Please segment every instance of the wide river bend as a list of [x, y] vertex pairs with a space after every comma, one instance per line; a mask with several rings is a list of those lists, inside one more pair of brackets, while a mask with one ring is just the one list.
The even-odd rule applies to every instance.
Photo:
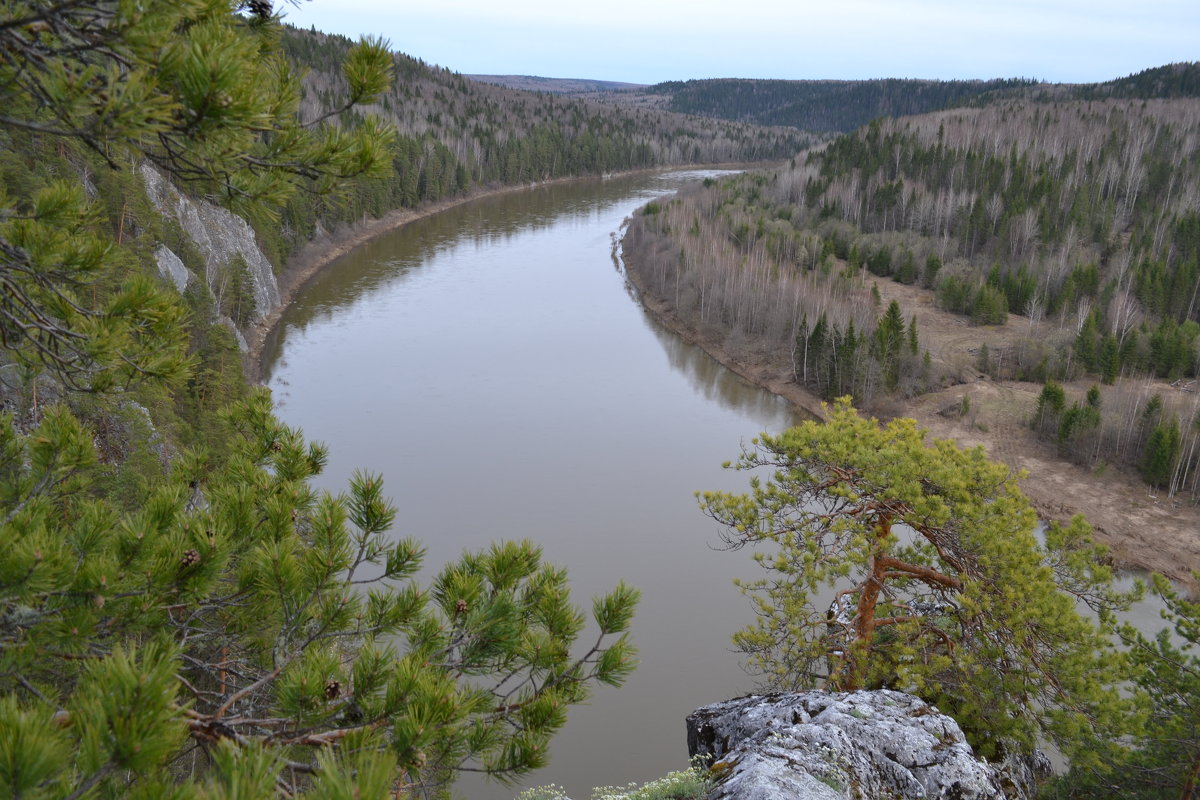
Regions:
[[[716, 552], [717, 530], [698, 510], [694, 490], [745, 487], [744, 477], [719, 466], [761, 430], [777, 432], [799, 421], [786, 402], [743, 381], [646, 317], [611, 257], [613, 236], [634, 208], [712, 173], [689, 171], [552, 185], [473, 201], [380, 236], [329, 266], [296, 298], [264, 349], [264, 373], [283, 420], [331, 446], [330, 464], [318, 485], [340, 491], [356, 468], [381, 473], [399, 511], [397, 531], [424, 541], [429, 573], [464, 552], [503, 538], [529, 538], [542, 545], [548, 560], [568, 567], [577, 603], [590, 609], [590, 598], [624, 579], [643, 592], [633, 631], [642, 663], [623, 689], [601, 687], [552, 742], [550, 766], [525, 781], [525, 785], [559, 784], [574, 798], [588, 798], [592, 786], [648, 780], [687, 765], [683, 718], [695, 707], [747, 692], [754, 686], [729, 648], [729, 635], [752, 618], [731, 579], [756, 575], [748, 553]], [[467, 780], [458, 792], [469, 797], [508, 798], [515, 790]]]
[[[523, 781], [525, 787], [555, 783], [577, 800], [585, 800], [595, 786], [647, 781], [687, 765], [683, 718], [696, 707], [753, 690], [729, 644], [730, 633], [752, 621], [751, 610], [731, 579], [757, 576], [749, 553], [718, 552], [717, 528], [699, 512], [693, 494], [698, 489], [745, 489], [745, 477], [719, 467], [761, 430], [777, 432], [801, 420], [786, 402], [742, 380], [650, 319], [633, 296], [610, 253], [622, 221], [638, 206], [717, 172], [689, 171], [558, 184], [480, 199], [420, 220], [371, 241], [324, 269], [287, 310], [264, 349], [263, 372], [283, 420], [331, 446], [330, 464], [317, 485], [340, 492], [356, 468], [382, 473], [399, 512], [396, 530], [424, 542], [428, 574], [459, 555], [503, 538], [529, 538], [543, 546], [547, 560], [568, 567], [577, 604], [590, 609], [590, 599], [623, 579], [643, 591], [633, 630], [642, 663], [623, 689], [597, 689], [590, 705], [574, 709], [569, 724], [552, 742], [550, 766]], [[455, 787], [460, 796], [499, 800], [520, 790], [467, 778]], [[1149, 634], [1162, 627], [1158, 601], [1146, 600], [1128, 618]]]

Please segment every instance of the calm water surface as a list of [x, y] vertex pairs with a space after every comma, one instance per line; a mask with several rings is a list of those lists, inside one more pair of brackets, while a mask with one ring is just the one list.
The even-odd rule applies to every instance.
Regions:
[[[576, 601], [590, 608], [590, 598], [624, 579], [644, 593], [633, 629], [642, 664], [623, 689], [601, 687], [552, 742], [550, 766], [525, 781], [525, 785], [556, 783], [582, 799], [597, 785], [643, 781], [686, 766], [684, 717], [697, 706], [745, 693], [754, 686], [729, 649], [729, 634], [751, 621], [751, 612], [730, 581], [757, 572], [747, 553], [716, 552], [717, 530], [697, 509], [694, 490], [744, 487], [744, 477], [719, 468], [760, 430], [777, 432], [799, 421], [784, 402], [747, 384], [652, 322], [632, 298], [611, 257], [612, 236], [635, 207], [712, 172], [638, 176], [547, 187], [485, 199], [433, 216], [373, 241], [326, 269], [289, 310], [265, 354], [266, 375], [284, 421], [331, 445], [330, 465], [319, 484], [340, 490], [356, 467], [381, 473], [399, 510], [396, 530], [424, 541], [429, 572], [461, 554], [502, 538], [530, 538], [543, 546], [548, 560], [569, 567]], [[468, 780], [458, 792], [470, 797], [509, 798], [515, 790]]]

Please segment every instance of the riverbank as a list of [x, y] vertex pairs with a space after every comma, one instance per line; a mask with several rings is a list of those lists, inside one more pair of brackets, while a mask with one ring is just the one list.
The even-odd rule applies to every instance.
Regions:
[[570, 177], [529, 184], [524, 184], [480, 190], [463, 196], [415, 208], [396, 209], [380, 217], [340, 228], [332, 232], [325, 232], [305, 245], [286, 262], [278, 276], [280, 304], [245, 332], [247, 351], [244, 357], [244, 371], [250, 383], [261, 383], [263, 376], [262, 356], [265, 344], [288, 308], [302, 289], [323, 270], [338, 259], [374, 238], [419, 220], [475, 200], [557, 183], [589, 179], [581, 177]]
[[[1114, 564], [1124, 569], [1162, 573], [1196, 591], [1200, 586], [1191, 573], [1200, 569], [1200, 509], [1154, 493], [1136, 477], [1112, 468], [1101, 471], [1088, 470], [1058, 457], [1053, 446], [1038, 439], [1027, 423], [1033, 413], [1041, 385], [992, 380], [964, 371], [965, 382], [909, 400], [895, 400], [873, 413], [884, 418], [902, 416], [914, 418], [933, 438], [956, 440], [963, 447], [982, 446], [989, 456], [1025, 474], [1020, 486], [1042, 518], [1065, 522], [1078, 513], [1084, 515], [1094, 528], [1096, 540], [1109, 548]], [[790, 401], [797, 408], [819, 419], [822, 415], [820, 399], [792, 381], [791, 365], [757, 352], [748, 357], [734, 355], [722, 341], [697, 329], [677, 315], [669, 301], [648, 294], [627, 254], [618, 255], [619, 242], [614, 245], [614, 258], [623, 257], [625, 274], [647, 312], [664, 327], [707, 352], [713, 358], [747, 380]], [[962, 318], [939, 311], [919, 290], [890, 281], [875, 280], [884, 304], [895, 298], [907, 314], [917, 316], [923, 343], [945, 362], [971, 362], [970, 348], [978, 347], [982, 334], [979, 328], [964, 330]], [[1014, 317], [1009, 326], [994, 326], [996, 335], [1012, 335], [1019, 326]], [[965, 397], [971, 413], [959, 415]]]
[[304, 246], [286, 262], [278, 276], [280, 303], [275, 309], [243, 332], [248, 347], [243, 360], [245, 373], [250, 383], [261, 383], [263, 378], [262, 359], [265, 343], [276, 328], [287, 309], [301, 290], [325, 268], [357, 247], [379, 236], [416, 221], [473, 201], [544, 186], [591, 180], [604, 180], [610, 177], [692, 170], [732, 170], [763, 166], [763, 164], [713, 164], [677, 165], [625, 171], [603, 176], [572, 176], [530, 183], [482, 189], [463, 196], [413, 209], [407, 208], [396, 209], [380, 217], [324, 233]]

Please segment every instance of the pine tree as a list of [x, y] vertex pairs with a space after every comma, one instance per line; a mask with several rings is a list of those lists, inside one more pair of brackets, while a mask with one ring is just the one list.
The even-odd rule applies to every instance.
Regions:
[[[377, 476], [357, 474], [343, 496], [314, 491], [309, 482], [325, 465], [325, 450], [275, 420], [266, 391], [252, 393], [218, 418], [214, 400], [188, 397], [198, 364], [186, 351], [189, 321], [178, 298], [127, 274], [128, 256], [100, 227], [82, 190], [65, 179], [0, 202], [0, 337], [4, 358], [24, 374], [45, 370], [60, 397], [78, 408], [78, 388], [105, 414], [133, 383], [167, 410], [189, 408], [197, 449], [178, 444], [119, 498], [107, 482], [126, 465], [103, 463], [95, 447], [100, 436], [65, 404], [33, 403], [29, 413], [0, 419], [0, 792], [19, 797], [341, 797], [426, 796], [442, 793], [462, 768], [513, 777], [545, 763], [548, 739], [595, 683], [619, 684], [635, 663], [627, 632], [637, 593], [622, 585], [593, 603], [591, 621], [571, 603], [563, 570], [542, 562], [540, 550], [528, 542], [498, 544], [452, 563], [423, 585], [416, 580], [422, 547], [388, 533], [396, 516]], [[147, 161], [190, 189], [241, 211], [268, 217], [299, 188], [327, 196], [350, 178], [388, 170], [391, 129], [368, 119], [355, 127], [298, 121], [299, 85], [276, 46], [277, 22], [265, 17], [266, 5], [210, 0], [68, 3], [22, 0], [0, 11], [1, 135], [85, 150], [117, 172]], [[382, 41], [369, 39], [350, 51], [344, 67], [348, 106], [371, 99], [388, 81], [393, 59]], [[572, 652], [586, 626], [590, 644]]]
[[[345, 785], [364, 797], [437, 790], [468, 765], [500, 777], [518, 775], [545, 763], [549, 736], [565, 722], [568, 707], [587, 698], [592, 683], [620, 684], [635, 664], [627, 632], [637, 594], [623, 585], [593, 604], [594, 645], [571, 654], [586, 619], [571, 603], [564, 570], [542, 563], [539, 549], [527, 542], [498, 544], [446, 566], [425, 589], [415, 581], [423, 550], [416, 541], [387, 535], [396, 515], [377, 476], [358, 474], [342, 497], [313, 491], [307, 483], [325, 463], [325, 451], [274, 420], [266, 391], [229, 410], [229, 460], [219, 468], [196, 453], [179, 459], [171, 479], [154, 489], [138, 512], [123, 514], [86, 494], [96, 459], [88, 434], [67, 411], [55, 407], [28, 437], [5, 425], [0, 431], [6, 519], [0, 543], [0, 688], [6, 697], [2, 722], [13, 730], [0, 761], [0, 784], [18, 796], [153, 793], [173, 784], [186, 793], [206, 784], [212, 796], [268, 796], [280, 791], [326, 796], [330, 786]], [[192, 746], [202, 748], [215, 766], [180, 775], [171, 764]]]
[[[778, 436], [762, 434], [737, 462], [737, 469], [768, 469], [767, 480], [753, 479], [750, 495], [706, 491], [700, 501], [707, 514], [722, 524], [729, 547], [764, 547], [754, 556], [769, 576], [740, 585], [755, 601], [758, 622], [733, 637], [770, 690], [826, 687], [841, 690], [883, 686], [915, 692], [954, 716], [984, 753], [1034, 747], [1038, 736], [1047, 736], [1082, 764], [1092, 757], [1081, 740], [1085, 730], [1119, 734], [1130, 710], [1115, 686], [1121, 661], [1108, 636], [1076, 611], [1076, 597], [1113, 609], [1125, 602], [1111, 591], [1111, 576], [1082, 519], [1048, 529], [1044, 548], [1033, 537], [1038, 518], [1005, 466], [988, 461], [980, 448], [965, 451], [946, 439], [928, 442], [912, 420], [896, 419], [884, 426], [859, 416], [844, 398], [828, 409], [827, 423], [807, 422]], [[816, 598], [835, 592], [832, 606]]]
[[1200, 785], [1200, 724], [1195, 699], [1200, 696], [1200, 605], [1181, 597], [1178, 590], [1163, 576], [1153, 575], [1152, 588], [1165, 607], [1162, 614], [1168, 627], [1151, 638], [1128, 622], [1121, 627], [1120, 634], [1129, 651], [1132, 668], [1131, 690], [1136, 694], [1145, 721], [1132, 736], [1129, 748], [1113, 747], [1111, 742], [1095, 741], [1095, 750], [1105, 756], [1104, 770], [1077, 767], [1053, 781], [1043, 794], [1050, 800], [1099, 800], [1116, 796], [1138, 800], [1194, 797]]
[[[6, 106], [0, 129], [83, 145], [115, 169], [144, 162], [239, 211], [267, 216], [300, 187], [327, 194], [349, 178], [388, 170], [391, 129], [368, 116], [357, 130], [299, 122], [299, 84], [276, 45], [277, 22], [254, 15], [246, 19], [226, 0], [192, 0], [176, 3], [53, 3], [46, 0], [23, 0], [6, 6], [0, 17], [0, 85]], [[22, 205], [0, 198], [0, 340], [11, 358], [46, 366], [77, 388], [101, 391], [144, 378], [178, 379], [186, 368], [178, 336], [182, 311], [144, 280], [105, 280], [115, 255], [107, 238], [96, 235], [90, 207], [78, 182], [65, 179], [44, 188]], [[383, 40], [368, 39], [350, 52], [343, 71], [349, 88], [347, 106], [371, 99], [390, 83], [391, 58]]]

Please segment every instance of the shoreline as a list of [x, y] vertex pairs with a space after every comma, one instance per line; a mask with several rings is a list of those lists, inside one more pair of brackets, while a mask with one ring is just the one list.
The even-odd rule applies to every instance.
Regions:
[[287, 309], [306, 285], [331, 264], [356, 248], [379, 236], [419, 220], [476, 200], [552, 185], [646, 174], [693, 170], [745, 169], [763, 166], [758, 163], [722, 163], [718, 164], [686, 164], [654, 167], [588, 176], [571, 176], [478, 190], [462, 196], [414, 208], [395, 209], [378, 218], [350, 225], [322, 235], [304, 245], [286, 261], [277, 277], [280, 299], [279, 305], [243, 332], [247, 345], [243, 358], [243, 371], [251, 385], [261, 385], [263, 377], [262, 351]]
[[[244, 332], [248, 350], [243, 355], [243, 370], [250, 384], [261, 385], [263, 378], [263, 352], [266, 342], [275, 331], [283, 315], [306, 285], [332, 264], [358, 247], [377, 237], [403, 227], [411, 223], [476, 200], [558, 183], [602, 178], [598, 176], [577, 176], [483, 190], [420, 207], [395, 209], [378, 218], [349, 225], [332, 232], [326, 232], [303, 246], [287, 260], [277, 277], [280, 297], [280, 304]], [[623, 173], [652, 172], [658, 169]]]
[[785, 399], [795, 408], [817, 420], [823, 420], [825, 416], [820, 398], [765, 365], [749, 363], [735, 357], [726, 349], [707, 338], [675, 314], [668, 302], [647, 292], [635, 270], [631, 270], [623, 254], [622, 243], [619, 238], [613, 245], [613, 256], [620, 259], [623, 275], [636, 292], [638, 302], [654, 321], [687, 343], [698, 347], [727, 369], [754, 385]]
[[[967, 421], [945, 416], [943, 410], [969, 396], [973, 407], [1005, 406], [1006, 415], [1020, 403], [1034, 403], [1041, 385], [983, 380], [896, 402], [888, 414], [874, 413], [881, 417], [909, 416], [932, 438], [955, 440], [960, 447], [982, 446], [990, 457], [1023, 474], [1019, 486], [1041, 518], [1066, 523], [1075, 515], [1083, 515], [1091, 525], [1096, 543], [1107, 546], [1112, 566], [1125, 571], [1162, 573], [1196, 595], [1200, 585], [1191, 572], [1200, 569], [1200, 509], [1157, 496], [1135, 478], [1114, 469], [1099, 474], [1058, 458], [1052, 447], [1037, 440], [1024, 422], [1000, 424], [992, 417]], [[668, 301], [648, 294], [617, 241], [614, 245], [614, 257], [620, 255], [623, 271], [645, 312], [669, 331], [705, 351], [709, 356], [746, 380], [789, 401], [796, 409], [822, 420], [820, 399], [792, 381], [779, 364], [749, 363], [732, 355], [722, 344], [706, 336], [676, 314]]]
[[[896, 403], [889, 416], [912, 416], [931, 437], [956, 440], [963, 447], [981, 445], [991, 457], [1025, 473], [1020, 486], [1041, 517], [1064, 522], [1081, 513], [1092, 523], [1096, 540], [1109, 548], [1113, 564], [1123, 569], [1159, 572], [1196, 591], [1200, 586], [1190, 573], [1200, 569], [1200, 510], [1158, 497], [1134, 478], [1114, 470], [1099, 475], [1058, 458], [1051, 447], [1035, 440], [1025, 424], [1004, 424], [991, 417], [966, 421], [949, 418], [941, 411], [969, 396], [973, 408], [1032, 401], [1040, 387], [1009, 382], [980, 381], [955, 385], [939, 392]], [[286, 310], [306, 284], [345, 254], [372, 239], [410, 223], [475, 200], [560, 183], [604, 179], [600, 176], [578, 176], [490, 189], [414, 209], [396, 209], [382, 217], [335, 231], [305, 245], [287, 263], [279, 276], [281, 304], [246, 332], [248, 348], [243, 360], [245, 374], [252, 384], [262, 384], [263, 350]], [[631, 269], [618, 238], [612, 250], [644, 311], [671, 333], [704, 350], [710, 357], [747, 381], [787, 400], [794, 407], [817, 420], [823, 418], [820, 399], [792, 381], [790, 370], [766, 360], [742, 360], [677, 316], [669, 302], [646, 293], [635, 269]], [[747, 165], [676, 165], [617, 173], [622, 176], [688, 169], [729, 169]]]

